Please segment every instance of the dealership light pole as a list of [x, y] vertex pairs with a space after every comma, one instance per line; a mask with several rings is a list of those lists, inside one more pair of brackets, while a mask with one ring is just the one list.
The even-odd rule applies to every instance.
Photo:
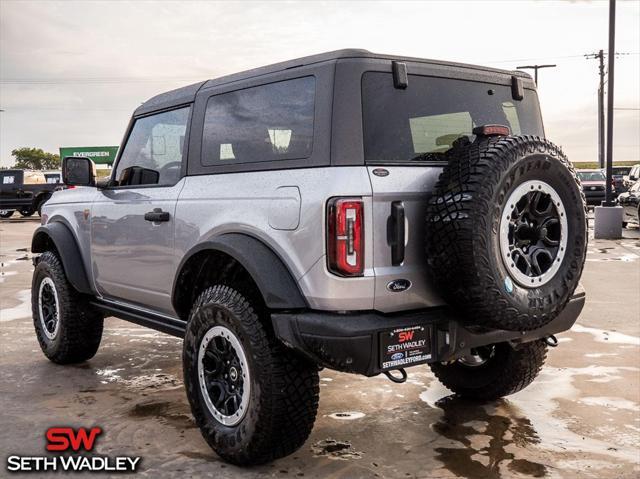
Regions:
[[595, 238], [610, 239], [622, 238], [622, 207], [615, 205], [612, 200], [613, 132], [614, 84], [615, 46], [615, 14], [616, 0], [609, 0], [609, 36], [608, 69], [607, 120], [606, 157], [606, 171], [605, 200], [602, 205], [595, 208], [595, 215], [594, 234]]

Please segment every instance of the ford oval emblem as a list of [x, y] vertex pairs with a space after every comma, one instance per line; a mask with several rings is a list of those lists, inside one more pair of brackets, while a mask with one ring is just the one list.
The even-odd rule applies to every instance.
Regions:
[[395, 353], [391, 356], [391, 360], [396, 361], [404, 358], [404, 353], [402, 352], [399, 352]]
[[377, 176], [381, 177], [385, 177], [389, 175], [389, 171], [387, 169], [381, 168], [377, 168], [373, 170], [372, 169], [372, 173]]
[[412, 284], [410, 280], [404, 279], [397, 279], [388, 283], [386, 287], [389, 291], [394, 292], [402, 292], [408, 290]]

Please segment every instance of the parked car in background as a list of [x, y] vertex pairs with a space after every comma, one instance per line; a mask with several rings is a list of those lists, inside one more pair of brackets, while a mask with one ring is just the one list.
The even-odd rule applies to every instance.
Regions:
[[628, 191], [629, 188], [625, 187], [624, 182], [624, 177], [628, 175], [631, 171], [632, 167], [630, 166], [612, 166], [612, 176], [613, 184], [618, 195], [621, 193]]
[[44, 171], [45, 179], [46, 177], [46, 182], [50, 184], [63, 184], [62, 173], [61, 171]]
[[630, 223], [634, 223], [640, 226], [640, 181], [636, 181], [632, 186], [629, 191], [623, 193], [618, 196], [617, 201], [618, 204], [623, 207], [623, 227], [626, 227]]
[[631, 167], [630, 171], [623, 179], [623, 185], [628, 191], [633, 184], [637, 182], [640, 177], [640, 164], [636, 164]]
[[48, 182], [44, 172], [18, 169], [0, 170], [0, 217], [5, 218], [11, 217], [16, 210], [24, 217], [28, 217], [32, 215], [36, 212], [40, 213], [41, 207], [51, 196], [54, 191], [62, 188], [62, 184], [55, 182]]
[[605, 200], [606, 178], [605, 174], [599, 169], [591, 169], [589, 170], [578, 170], [577, 175], [581, 182], [587, 203], [587, 205], [598, 205]]

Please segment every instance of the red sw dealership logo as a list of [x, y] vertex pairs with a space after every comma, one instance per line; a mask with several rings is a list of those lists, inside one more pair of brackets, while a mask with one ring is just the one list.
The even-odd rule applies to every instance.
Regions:
[[106, 472], [114, 473], [121, 472], [135, 472], [141, 461], [141, 457], [125, 456], [115, 456], [99, 455], [94, 452], [97, 438], [104, 432], [101, 427], [86, 428], [82, 427], [75, 429], [71, 427], [51, 427], [45, 433], [46, 443], [45, 447], [47, 451], [61, 454], [52, 454], [39, 456], [25, 455], [12, 455], [7, 458], [6, 471], [11, 472]]
[[406, 331], [404, 332], [400, 332], [398, 335], [399, 343], [401, 343], [412, 340], [414, 335], [414, 331]]
[[46, 447], [47, 451], [67, 451], [70, 449], [75, 452], [79, 451], [81, 448], [87, 451], [92, 451], [97, 437], [103, 430], [99, 427], [94, 427], [90, 429], [82, 427], [75, 431], [70, 427], [52, 427], [47, 430], [46, 435], [48, 443]]

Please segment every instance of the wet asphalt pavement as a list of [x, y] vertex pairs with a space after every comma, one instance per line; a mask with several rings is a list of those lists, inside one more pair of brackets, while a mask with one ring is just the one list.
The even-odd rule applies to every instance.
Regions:
[[538, 379], [524, 391], [502, 400], [483, 405], [466, 402], [453, 396], [435, 380], [425, 365], [408, 369], [409, 381], [397, 386], [384, 377], [368, 378], [328, 371], [322, 371], [319, 417], [309, 440], [297, 453], [265, 466], [243, 469], [223, 463], [207, 446], [193, 422], [183, 388], [180, 340], [112, 318], [107, 320], [100, 350], [92, 360], [76, 366], [58, 366], [47, 361], [40, 351], [33, 330], [30, 307], [31, 256], [28, 250], [38, 219], [23, 220], [17, 217], [0, 221], [0, 358], [1, 370], [0, 449], [2, 453], [1, 477], [7, 476], [6, 457], [11, 454], [43, 455], [46, 429], [52, 425], [101, 426], [104, 431], [97, 444], [98, 454], [142, 456], [140, 477], [321, 477], [350, 478], [367, 477], [424, 478], [577, 477], [614, 478], [640, 476], [640, 232], [636, 229], [625, 229], [622, 241], [591, 240], [583, 281], [587, 294], [587, 305], [573, 330], [559, 336], [560, 346], [549, 351], [547, 364]]

